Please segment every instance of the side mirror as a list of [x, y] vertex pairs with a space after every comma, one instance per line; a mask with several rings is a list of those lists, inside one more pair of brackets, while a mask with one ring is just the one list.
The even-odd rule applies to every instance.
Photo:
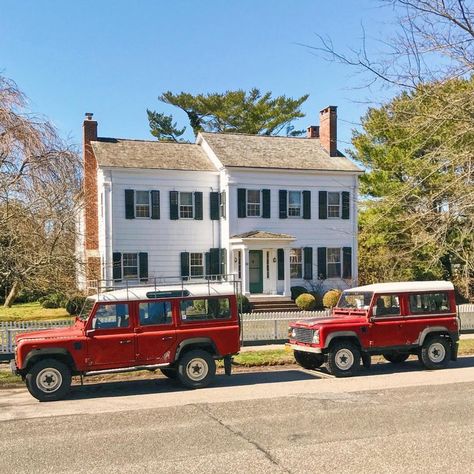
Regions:
[[95, 329], [90, 329], [86, 331], [86, 336], [88, 337], [92, 337], [94, 335], [95, 331]]
[[375, 305], [372, 310], [372, 316], [376, 316], [377, 314], [377, 308]]

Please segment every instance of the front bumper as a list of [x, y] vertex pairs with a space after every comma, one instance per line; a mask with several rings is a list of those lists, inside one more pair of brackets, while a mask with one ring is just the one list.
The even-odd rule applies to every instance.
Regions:
[[291, 342], [288, 344], [291, 349], [304, 352], [315, 353], [319, 354], [322, 353], [322, 349], [317, 347], [308, 346], [308, 345], [299, 344], [291, 343]]

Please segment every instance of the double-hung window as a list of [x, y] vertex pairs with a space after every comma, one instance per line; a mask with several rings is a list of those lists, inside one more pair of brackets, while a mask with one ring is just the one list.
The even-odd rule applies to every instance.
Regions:
[[328, 192], [327, 195], [327, 214], [328, 218], [341, 218], [341, 193], [337, 192]]
[[150, 191], [141, 191], [137, 190], [135, 193], [135, 216], [138, 218], [150, 218], [150, 207], [151, 209], [150, 200]]
[[341, 278], [341, 248], [327, 248], [327, 278]]
[[138, 263], [138, 257], [137, 253], [122, 253], [122, 274], [124, 279], [138, 279], [139, 272]]
[[193, 192], [179, 192], [179, 214], [180, 218], [184, 219], [188, 218], [190, 219], [194, 218], [194, 211]]
[[302, 217], [302, 195], [301, 191], [288, 191], [288, 217]]
[[204, 276], [204, 262], [203, 253], [190, 253], [190, 261], [189, 265], [190, 269], [190, 276], [193, 277], [200, 277]]
[[302, 249], [298, 248], [299, 249], [290, 249], [290, 277], [293, 278], [302, 278]]
[[253, 190], [247, 189], [247, 217], [261, 217], [261, 190]]

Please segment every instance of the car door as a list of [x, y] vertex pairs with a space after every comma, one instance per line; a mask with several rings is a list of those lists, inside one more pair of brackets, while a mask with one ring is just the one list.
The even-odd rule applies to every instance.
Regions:
[[128, 303], [101, 303], [96, 306], [95, 312], [88, 322], [87, 333], [87, 364], [90, 370], [97, 370], [133, 366], [135, 363], [135, 337]]
[[403, 329], [403, 318], [401, 309], [401, 296], [397, 294], [380, 294], [375, 296], [368, 332], [369, 340], [369, 347], [377, 348], [404, 346], [405, 342], [405, 335]]
[[176, 333], [173, 315], [173, 306], [171, 300], [161, 300], [159, 301], [150, 301], [137, 303], [138, 309], [138, 324], [136, 330], [137, 352], [138, 363], [151, 365], [155, 364], [168, 363], [176, 343]]

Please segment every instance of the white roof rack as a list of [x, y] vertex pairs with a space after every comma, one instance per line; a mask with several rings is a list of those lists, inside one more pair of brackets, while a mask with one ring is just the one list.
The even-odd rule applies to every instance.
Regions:
[[443, 291], [454, 290], [454, 287], [452, 283], [448, 281], [412, 281], [408, 282], [400, 282], [380, 283], [351, 288], [351, 289], [345, 291], [356, 292], [368, 292], [385, 293], [427, 291]]

